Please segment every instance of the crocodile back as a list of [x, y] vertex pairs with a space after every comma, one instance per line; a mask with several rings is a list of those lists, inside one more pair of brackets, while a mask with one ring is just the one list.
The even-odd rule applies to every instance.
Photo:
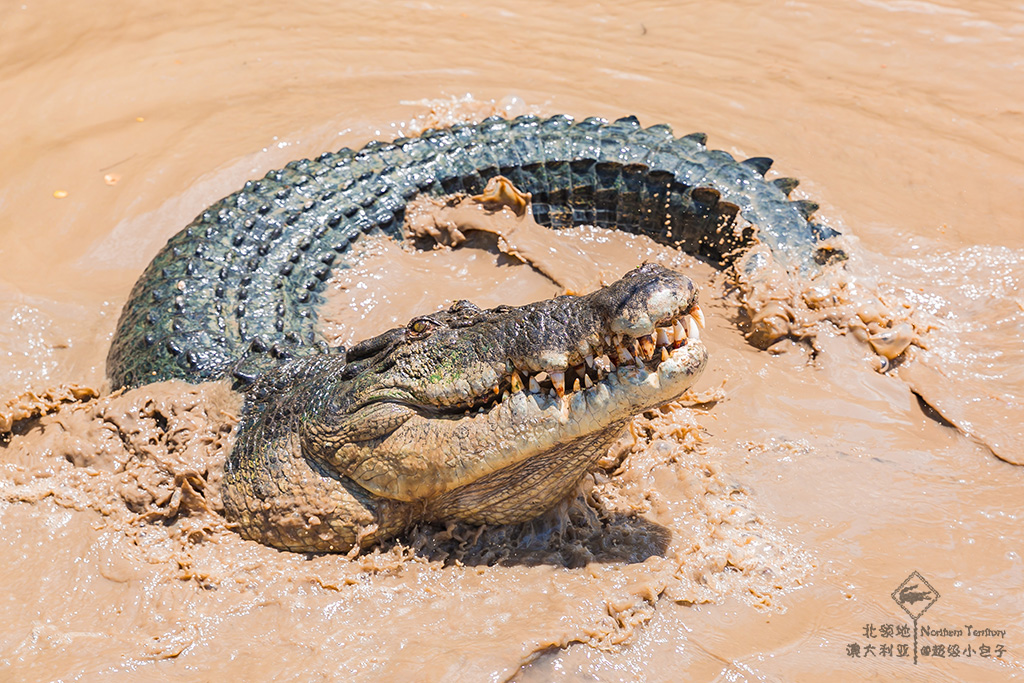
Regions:
[[816, 244], [835, 232], [808, 220], [815, 206], [787, 198], [796, 181], [763, 179], [771, 160], [756, 158], [739, 163], [728, 153], [706, 149], [703, 133], [676, 138], [666, 124], [643, 128], [633, 116], [619, 120], [522, 117], [511, 120], [493, 117], [476, 124], [461, 124], [390, 142], [372, 142], [356, 152], [348, 148], [312, 159], [295, 161], [213, 204], [167, 243], [142, 274], [123, 309], [107, 360], [107, 374], [114, 388], [177, 378], [196, 383], [235, 373], [251, 358], [272, 359], [328, 350], [315, 325], [327, 282], [334, 270], [351, 266], [351, 246], [364, 235], [400, 236], [406, 204], [416, 196], [482, 192], [489, 179], [502, 174], [533, 197], [533, 214], [539, 223], [556, 228], [587, 224], [645, 234], [722, 267], [758, 238], [773, 251], [778, 261], [796, 272], [816, 269]]

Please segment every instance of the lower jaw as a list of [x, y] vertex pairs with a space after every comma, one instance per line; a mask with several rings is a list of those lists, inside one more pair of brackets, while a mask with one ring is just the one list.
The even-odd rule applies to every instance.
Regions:
[[667, 359], [651, 369], [645, 365], [625, 365], [619, 367], [593, 386], [560, 396], [543, 393], [519, 392], [509, 397], [513, 400], [529, 398], [538, 414], [556, 410], [561, 411], [567, 418], [579, 420], [585, 416], [598, 425], [629, 417], [651, 407], [663, 404], [680, 396], [698, 379], [706, 364], [708, 351], [699, 340], [673, 350]]
[[[429, 502], [425, 516], [435, 521], [457, 521], [476, 524], [510, 524], [529, 520], [543, 513], [575, 491], [580, 481], [618, 436], [625, 425], [635, 415], [679, 397], [698, 379], [708, 358], [705, 348], [700, 343], [676, 350], [656, 368], [632, 366], [620, 368], [593, 387], [560, 397], [519, 391], [487, 413], [474, 417], [478, 420], [507, 423], [493, 431], [498, 440], [505, 433], [509, 441], [489, 455], [505, 465], [460, 487], [441, 494]], [[508, 425], [517, 421], [523, 429], [509, 429]]]
[[442, 495], [432, 502], [425, 516], [435, 522], [459, 522], [471, 524], [503, 525], [527, 522], [545, 513], [576, 492], [582, 479], [618, 436], [626, 424], [626, 420], [621, 420], [604, 429], [564, 443]]

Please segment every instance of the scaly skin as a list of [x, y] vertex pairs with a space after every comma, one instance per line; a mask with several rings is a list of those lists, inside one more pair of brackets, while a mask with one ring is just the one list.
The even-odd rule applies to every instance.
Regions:
[[326, 282], [334, 269], [347, 267], [351, 244], [365, 234], [386, 234], [399, 239], [407, 201], [418, 194], [481, 193], [490, 177], [505, 175], [522, 191], [532, 193], [535, 220], [555, 229], [584, 223], [641, 233], [719, 264], [727, 263], [752, 242], [754, 231], [737, 225], [737, 214], [757, 228], [757, 239], [770, 247], [779, 262], [797, 272], [817, 270], [819, 242], [835, 232], [807, 221], [815, 205], [787, 198], [796, 181], [784, 178], [769, 183], [762, 176], [772, 162], [762, 157], [738, 162], [725, 152], [706, 150], [702, 133], [676, 139], [666, 125], [641, 128], [634, 117], [609, 123], [592, 118], [575, 123], [566, 115], [543, 119], [526, 115], [511, 121], [494, 117], [476, 125], [459, 125], [391, 143], [373, 142], [357, 152], [347, 149], [291, 163], [212, 205], [166, 245], [142, 274], [124, 307], [108, 357], [107, 372], [114, 388], [175, 378], [197, 381], [219, 378], [236, 370], [248, 377], [247, 369], [235, 367], [241, 359], [269, 350], [275, 355], [303, 354], [326, 348], [314, 325]]
[[[757, 239], [770, 248], [776, 260], [794, 272], [813, 273], [835, 253], [819, 243], [837, 233], [808, 221], [816, 206], [787, 198], [796, 180], [762, 178], [772, 161], [760, 157], [737, 163], [728, 153], [706, 150], [702, 133], [676, 139], [665, 125], [642, 128], [634, 117], [617, 120], [525, 117], [427, 131], [420, 136], [296, 161], [214, 204], [167, 244], [142, 275], [125, 306], [108, 357], [107, 372], [114, 388], [180, 377], [193, 383], [232, 375], [238, 386], [252, 383], [223, 493], [227, 512], [245, 536], [292, 550], [343, 550], [393, 535], [415, 519], [505, 523], [538, 515], [572, 490], [627, 417], [680, 394], [703, 365], [703, 345], [688, 339], [684, 373], [675, 357], [645, 376], [671, 375], [657, 391], [641, 391], [642, 377], [614, 378], [600, 411], [585, 401], [587, 430], [582, 430], [571, 405], [588, 391], [576, 392], [566, 408], [545, 404], [525, 387], [477, 415], [489, 374], [467, 374], [471, 356], [450, 353], [443, 373], [419, 356], [439, 333], [411, 340], [412, 327], [395, 330], [349, 350], [329, 349], [314, 327], [326, 282], [334, 269], [348, 267], [352, 243], [365, 233], [400, 236], [406, 203], [415, 196], [481, 192], [489, 179], [502, 174], [531, 196], [535, 220], [556, 229], [584, 223], [642, 233], [724, 267]], [[566, 351], [597, 331], [603, 305], [586, 297], [561, 298], [522, 309], [459, 310], [430, 317], [458, 344], [478, 333], [477, 344], [493, 347], [492, 373], [502, 362], [524, 371], [551, 370], [541, 352]], [[546, 331], [573, 305], [596, 316], [580, 337], [511, 332], [523, 311], [546, 311], [531, 329]], [[359, 397], [418, 383], [434, 392], [361, 403]], [[404, 357], [403, 384], [387, 373], [400, 349], [417, 350]], [[659, 273], [658, 285], [682, 293], [682, 275]], [[502, 339], [479, 336], [484, 329], [507, 331]], [[611, 296], [621, 282], [593, 296]], [[644, 336], [635, 332], [624, 335], [627, 343]], [[600, 349], [620, 361], [615, 347]]]
[[696, 312], [696, 288], [686, 276], [649, 263], [609, 286], [584, 296], [564, 296], [517, 308], [507, 307], [484, 311], [463, 300], [444, 312], [427, 315], [352, 348], [346, 360], [328, 353], [295, 360], [264, 373], [250, 391], [237, 442], [227, 463], [224, 493], [225, 511], [247, 537], [289, 550], [342, 551], [358, 541], [364, 546], [396, 533], [413, 521], [456, 521], [504, 525], [536, 517], [568, 495], [632, 415], [680, 396], [702, 372], [708, 356], [689, 312]]

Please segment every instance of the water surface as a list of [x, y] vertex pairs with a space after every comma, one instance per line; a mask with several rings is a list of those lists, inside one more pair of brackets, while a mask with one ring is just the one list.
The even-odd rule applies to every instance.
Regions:
[[[774, 356], [744, 343], [721, 278], [708, 268], [641, 243], [582, 232], [574, 237], [611, 272], [651, 257], [672, 261], [702, 281], [711, 363], [699, 388], [703, 398], [638, 422], [639, 439], [620, 444], [584, 499], [534, 528], [455, 543], [421, 530], [400, 545], [356, 559], [286, 555], [239, 540], [188, 492], [191, 473], [214, 479], [236, 406], [215, 388], [168, 387], [88, 404], [22, 430], [1, 447], [0, 665], [9, 679], [183, 679], [236, 677], [344, 680], [786, 680], [837, 679], [989, 680], [1024, 677], [1024, 567], [1021, 560], [1024, 472], [927, 412], [900, 378], [875, 372], [872, 351], [841, 330], [822, 325], [813, 355], [805, 346]], [[0, 7], [0, 236], [0, 307], [12, 322], [0, 328], [0, 396], [72, 382], [99, 388], [115, 319], [135, 279], [163, 243], [214, 200], [292, 159], [493, 112], [623, 116], [709, 134], [711, 146], [744, 156], [771, 155], [778, 173], [802, 179], [796, 194], [822, 203], [820, 217], [855, 240], [854, 280], [931, 328], [911, 361], [940, 374], [922, 378], [961, 411], [958, 416], [1018, 454], [1024, 391], [1024, 108], [1024, 8], [1000, 3], [910, 2], [535, 3], [308, 3], [290, 8], [229, 2], [161, 5], [29, 2]], [[551, 295], [558, 289], [533, 271], [483, 250], [396, 256], [378, 244], [369, 253], [337, 334], [354, 338], [428, 307], [465, 295], [481, 304]], [[918, 645], [943, 645], [944, 656], [900, 657], [895, 627], [912, 624], [889, 595], [915, 570], [942, 596], [920, 620], [921, 627], [1006, 630], [1004, 636], [924, 636]], [[627, 542], [653, 525], [671, 532], [655, 555]], [[153, 431], [157, 413], [180, 432]], [[596, 509], [614, 521], [587, 518]]]

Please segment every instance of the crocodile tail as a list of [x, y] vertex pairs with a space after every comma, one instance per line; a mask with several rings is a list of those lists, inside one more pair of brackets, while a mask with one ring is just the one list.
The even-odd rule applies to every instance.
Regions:
[[124, 307], [107, 360], [108, 377], [115, 388], [174, 378], [197, 382], [240, 372], [247, 378], [266, 361], [248, 358], [277, 349], [281, 358], [322, 352], [326, 346], [315, 325], [330, 274], [350, 265], [352, 245], [364, 235], [382, 234], [400, 238], [407, 202], [420, 194], [481, 193], [489, 179], [503, 174], [532, 195], [535, 220], [556, 229], [587, 223], [642, 234], [725, 267], [757, 239], [772, 249], [778, 262], [796, 273], [809, 274], [843, 255], [831, 250], [823, 256], [818, 243], [838, 233], [810, 220], [812, 204], [788, 199], [796, 181], [764, 179], [770, 161], [760, 156], [739, 163], [726, 152], [709, 150], [701, 132], [677, 138], [666, 124], [643, 128], [634, 116], [610, 122], [593, 117], [577, 121], [563, 115], [549, 117], [489, 118], [477, 124], [460, 124], [389, 142], [373, 141], [360, 150], [345, 149], [290, 163], [212, 205], [169, 241], [141, 276]]

